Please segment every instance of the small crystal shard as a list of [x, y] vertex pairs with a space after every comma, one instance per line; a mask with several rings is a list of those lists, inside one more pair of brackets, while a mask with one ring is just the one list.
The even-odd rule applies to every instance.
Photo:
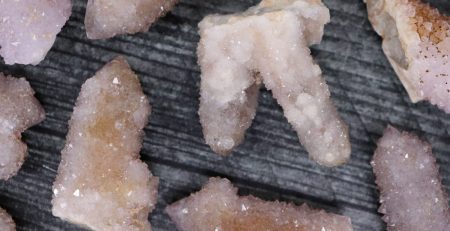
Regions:
[[321, 211], [312, 209], [305, 204], [301, 206], [296, 206], [281, 202], [267, 202], [251, 196], [238, 197], [237, 191], [227, 179], [211, 178], [207, 184], [201, 191], [196, 193], [185, 199], [183, 199], [168, 207], [166, 211], [174, 222], [180, 231], [212, 231], [216, 230], [225, 231], [259, 231], [263, 230], [270, 231], [321, 231], [325, 230], [342, 231], [353, 231], [350, 218]]
[[149, 101], [143, 92], [137, 76], [133, 72], [124, 58], [119, 57], [108, 64], [84, 84], [79, 97], [70, 123], [70, 127], [65, 148], [62, 152], [62, 160], [58, 171], [58, 175], [53, 187], [53, 215], [90, 228], [94, 230], [151, 230], [148, 216], [156, 202], [158, 179], [152, 176], [146, 164], [139, 160], [139, 154], [142, 144], [143, 128], [147, 123], [150, 110]]
[[413, 102], [417, 102], [423, 100], [427, 100], [449, 113], [450, 113], [450, 70], [449, 66], [450, 44], [450, 18], [442, 15], [435, 9], [419, 0], [365, 0], [368, 6], [369, 18], [377, 33], [383, 37], [383, 49], [390, 62]]
[[70, 0], [2, 0], [0, 3], [0, 53], [3, 57], [6, 64], [31, 64], [36, 65], [43, 60], [55, 41], [56, 36], [69, 18], [71, 14], [72, 5]]
[[433, 156], [431, 146], [414, 135], [399, 131], [392, 127], [388, 127], [380, 140], [372, 162], [373, 169], [376, 176], [376, 182], [380, 190], [380, 195], [381, 206], [379, 211], [384, 214], [383, 220], [388, 224], [386, 228], [390, 231], [422, 231], [426, 230], [441, 231], [446, 231], [450, 230], [450, 217], [447, 196], [442, 187], [439, 176], [438, 168], [435, 157]]
[[178, 0], [106, 0], [88, 0], [86, 12], [85, 23], [88, 38], [93, 39], [104, 39], [113, 37], [120, 34], [133, 34], [139, 32], [147, 31], [153, 22], [171, 10]]
[[198, 50], [202, 74], [201, 87], [201, 101], [199, 113], [206, 141], [216, 153], [227, 154], [243, 140], [245, 131], [250, 125], [255, 115], [260, 83], [264, 83], [281, 105], [288, 120], [298, 133], [301, 142], [306, 148], [312, 158], [321, 164], [328, 166], [335, 166], [346, 162], [351, 154], [347, 125], [342, 121], [330, 99], [330, 93], [319, 68], [312, 58], [308, 46], [321, 42], [324, 26], [330, 19], [329, 10], [318, 0], [263, 0], [260, 4], [241, 14], [221, 16], [208, 16], [199, 24], [201, 39]]
[[1, 208], [0, 209], [0, 230], [3, 231], [15, 231], [16, 229], [15, 224], [12, 218], [6, 211]]
[[4, 74], [0, 73], [0, 148], [1, 152], [0, 157], [0, 179], [6, 180], [17, 173], [24, 161], [27, 151], [27, 145], [21, 141], [21, 133], [30, 127], [39, 123], [45, 119], [45, 113], [42, 107], [38, 101], [34, 96], [34, 92], [29, 83], [23, 78], [15, 78], [10, 76], [6, 77]]

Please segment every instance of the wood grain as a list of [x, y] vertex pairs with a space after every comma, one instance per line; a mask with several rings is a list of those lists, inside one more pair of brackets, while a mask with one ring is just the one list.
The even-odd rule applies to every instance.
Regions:
[[[353, 150], [351, 161], [345, 166], [331, 169], [319, 166], [310, 160], [298, 141], [295, 133], [284, 117], [281, 110], [268, 91], [261, 89], [260, 103], [254, 123], [248, 131], [245, 142], [235, 150], [232, 156], [226, 158], [216, 155], [204, 143], [197, 113], [198, 105], [200, 73], [196, 61], [196, 48], [198, 40], [197, 24], [206, 14], [239, 12], [258, 2], [257, 0], [183, 0], [173, 11], [159, 21], [146, 33], [98, 41], [87, 40], [83, 23], [86, 0], [74, 0], [74, 10], [73, 15], [45, 60], [38, 66], [8, 66], [0, 64], [1, 71], [18, 76], [26, 76], [35, 90], [47, 113], [47, 120], [24, 133], [24, 139], [29, 146], [29, 156], [19, 174], [7, 182], [0, 182], [0, 205], [11, 213], [17, 224], [19, 230], [83, 230], [51, 215], [51, 186], [55, 176], [68, 127], [67, 123], [82, 83], [116, 55], [124, 55], [138, 74], [153, 106], [151, 121], [147, 128], [141, 158], [150, 165], [153, 173], [161, 178], [157, 208], [151, 216], [151, 222], [155, 230], [176, 230], [163, 210], [165, 206], [198, 190], [209, 177], [216, 176], [227, 177], [240, 189], [240, 194], [252, 194], [268, 200], [279, 200], [297, 203], [307, 202], [316, 207], [351, 216], [355, 230], [367, 231], [384, 230], [385, 226], [377, 212], [378, 196], [371, 168], [369, 164], [375, 148], [375, 143], [388, 123], [403, 129], [416, 132], [431, 143], [440, 165], [440, 170], [446, 190], [450, 193], [450, 116], [427, 103], [412, 104], [382, 52], [379, 38], [373, 31], [368, 21], [364, 3], [359, 0], [323, 0], [331, 10], [332, 22], [326, 26], [326, 32], [322, 43], [312, 48], [313, 54], [322, 68], [331, 90], [333, 99], [345, 120], [349, 123]], [[450, 12], [450, 4], [444, 0], [436, 0], [432, 3], [445, 12]]]

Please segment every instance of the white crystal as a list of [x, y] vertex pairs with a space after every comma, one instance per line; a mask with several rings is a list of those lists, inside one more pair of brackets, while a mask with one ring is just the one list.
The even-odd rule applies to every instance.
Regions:
[[305, 204], [301, 206], [296, 206], [281, 202], [267, 202], [251, 196], [238, 197], [236, 190], [227, 179], [211, 178], [201, 191], [196, 193], [169, 206], [166, 211], [177, 226], [180, 231], [209, 231], [213, 230], [230, 231], [259, 231], [263, 230], [278, 231], [319, 231], [323, 230], [344, 231], [353, 231], [350, 218], [325, 212], [321, 210], [315, 210], [310, 208]]
[[311, 57], [309, 45], [319, 43], [322, 37], [324, 26], [330, 19], [329, 10], [318, 0], [264, 0], [258, 5], [241, 14], [221, 16], [216, 15], [207, 17], [199, 24], [201, 39], [198, 50], [200, 67], [202, 71], [200, 117], [206, 142], [216, 153], [227, 154], [243, 140], [245, 132], [255, 115], [261, 81], [271, 91], [282, 107], [287, 118], [297, 132], [301, 142], [306, 148], [312, 158], [321, 164], [328, 166], [334, 166], [345, 163], [349, 158], [351, 151], [346, 124], [342, 121], [330, 99], [330, 93], [318, 66]]
[[[58, 175], [53, 187], [54, 193], [52, 202], [54, 215], [72, 222], [86, 226], [94, 230], [151, 230], [148, 216], [156, 202], [158, 179], [152, 176], [146, 164], [139, 160], [139, 154], [142, 144], [143, 128], [147, 123], [150, 110], [149, 102], [142, 91], [138, 78], [132, 71], [124, 58], [119, 57], [108, 64], [87, 81], [83, 86], [71, 119], [66, 148], [62, 152], [62, 160], [58, 171]], [[121, 81], [119, 85], [113, 83], [114, 77]], [[120, 128], [114, 125], [121, 122]], [[128, 192], [134, 192], [131, 197]]]
[[30, 127], [44, 120], [46, 114], [38, 101], [34, 96], [34, 92], [29, 83], [23, 78], [15, 78], [10, 76], [6, 77], [3, 73], [0, 73], [0, 148], [1, 152], [0, 159], [0, 178], [5, 180], [16, 174], [22, 165], [27, 152], [27, 145], [21, 141], [21, 133]]
[[0, 0], [0, 33], [0, 55], [3, 57], [6, 64], [32, 64], [36, 65], [43, 60], [55, 41], [56, 36], [69, 18], [71, 14], [72, 5], [70, 0]]
[[88, 38], [93, 39], [103, 39], [113, 37], [120, 34], [132, 34], [143, 31], [147, 31], [152, 23], [160, 17], [168, 12], [175, 4], [177, 0], [105, 0], [88, 0], [85, 19], [86, 30]]

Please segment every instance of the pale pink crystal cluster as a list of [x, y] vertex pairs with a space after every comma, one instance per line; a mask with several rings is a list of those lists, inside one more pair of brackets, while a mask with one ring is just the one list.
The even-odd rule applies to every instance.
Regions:
[[84, 84], [74, 110], [71, 120], [65, 148], [62, 152], [62, 160], [58, 171], [58, 175], [53, 187], [53, 214], [61, 218], [90, 228], [94, 230], [151, 230], [148, 216], [156, 202], [158, 179], [152, 176], [146, 164], [139, 160], [139, 154], [142, 144], [143, 128], [147, 123], [150, 111], [149, 101], [142, 91], [138, 78], [132, 71], [124, 58], [120, 57], [109, 63]]
[[43, 60], [55, 41], [56, 36], [69, 18], [72, 9], [71, 0], [0, 0], [0, 55], [3, 57], [6, 64], [31, 64], [36, 65]]
[[15, 231], [16, 229], [15, 223], [14, 222], [12, 218], [4, 209], [0, 208], [0, 230], [3, 231]]
[[183, 199], [168, 207], [166, 211], [177, 226], [180, 231], [259, 231], [263, 230], [268, 231], [348, 231], [353, 230], [350, 218], [344, 216], [336, 215], [319, 210], [315, 210], [310, 208], [305, 204], [301, 206], [296, 206], [281, 202], [267, 202], [251, 196], [238, 197], [237, 191], [227, 179], [211, 178], [201, 191], [196, 193], [185, 199]]
[[306, 148], [312, 158], [321, 164], [328, 166], [334, 166], [345, 163], [349, 158], [351, 152], [347, 126], [341, 119], [330, 98], [330, 93], [319, 67], [311, 57], [309, 45], [319, 43], [323, 35], [324, 26], [330, 19], [329, 10], [318, 0], [264, 0], [258, 5], [241, 14], [221, 16], [215, 15], [206, 17], [200, 24], [201, 41], [198, 48], [199, 62], [202, 70], [200, 116], [206, 141], [216, 153], [227, 154], [243, 140], [245, 131], [250, 125], [255, 115], [260, 84], [264, 83], [281, 105], [288, 120], [296, 130], [301, 142]]
[[110, 38], [120, 34], [133, 34], [139, 32], [147, 31], [153, 22], [171, 10], [178, 0], [89, 0], [87, 6], [85, 20], [85, 24], [88, 38], [93, 39], [101, 39]]
[[0, 179], [6, 180], [17, 173], [24, 161], [27, 151], [27, 145], [21, 141], [21, 133], [30, 127], [44, 120], [46, 114], [38, 101], [34, 96], [34, 92], [29, 83], [23, 78], [16, 78], [9, 76], [8, 77], [1, 73], [0, 74], [0, 153]]
[[433, 155], [431, 146], [414, 135], [399, 131], [392, 127], [388, 127], [380, 140], [372, 162], [373, 169], [376, 176], [376, 182], [379, 187], [381, 196], [380, 197], [381, 206], [379, 211], [384, 214], [383, 220], [386, 220], [388, 231], [423, 231], [427, 230], [440, 231], [450, 231], [450, 217], [447, 196], [442, 187], [435, 158]]
[[450, 44], [450, 18], [442, 15], [435, 9], [423, 3], [419, 0], [366, 0], [370, 19], [377, 33], [383, 37], [383, 49], [393, 67], [409, 94], [413, 102], [427, 100], [449, 113], [450, 113], [450, 70], [449, 66]]

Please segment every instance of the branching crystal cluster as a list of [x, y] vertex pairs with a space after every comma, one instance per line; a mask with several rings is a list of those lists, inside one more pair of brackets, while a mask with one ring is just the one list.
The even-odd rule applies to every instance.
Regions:
[[3, 57], [6, 64], [37, 64], [43, 60], [55, 41], [56, 36], [69, 18], [72, 7], [71, 0], [0, 0], [0, 55]]
[[53, 214], [59, 217], [95, 230], [151, 230], [148, 216], [156, 202], [158, 179], [152, 176], [146, 164], [139, 160], [139, 154], [142, 144], [143, 128], [147, 123], [150, 110], [149, 101], [142, 91], [138, 78], [130, 68], [124, 58], [119, 57], [108, 64], [84, 84], [76, 104], [70, 123], [70, 128], [59, 168], [57, 177], [53, 187]]
[[319, 231], [330, 230], [335, 231], [353, 231], [350, 218], [325, 212], [320, 210], [315, 210], [310, 208], [305, 204], [301, 206], [296, 206], [280, 202], [267, 202], [251, 196], [238, 197], [236, 190], [227, 179], [211, 178], [207, 185], [199, 192], [170, 206], [166, 210], [170, 217], [175, 223], [180, 231], [238, 231]]
[[297, 132], [301, 142], [306, 148], [312, 158], [321, 164], [331, 166], [342, 164], [348, 160], [351, 151], [346, 124], [342, 121], [330, 99], [330, 93], [319, 67], [312, 58], [308, 45], [320, 43], [322, 37], [324, 26], [330, 19], [329, 10], [318, 0], [264, 0], [258, 5], [240, 14], [221, 16], [215, 15], [206, 17], [199, 25], [201, 38], [198, 51], [202, 74], [201, 87], [201, 101], [199, 113], [206, 142], [218, 153], [227, 154], [243, 140], [245, 131], [250, 125], [256, 111], [259, 88], [262, 83], [269, 89], [282, 107], [287, 118]]
[[380, 197], [381, 206], [379, 211], [384, 214], [383, 220], [386, 220], [388, 231], [422, 231], [426, 230], [441, 231], [446, 231], [450, 230], [450, 214], [448, 204], [447, 196], [442, 187], [435, 158], [432, 153], [432, 147], [427, 143], [422, 141], [414, 135], [399, 131], [392, 127], [388, 127], [380, 140], [372, 162], [373, 169], [376, 176], [376, 182], [379, 187], [381, 196]]
[[17, 173], [24, 161], [27, 151], [27, 145], [21, 141], [21, 133], [30, 127], [44, 120], [46, 114], [38, 101], [34, 96], [34, 92], [29, 83], [23, 78], [16, 78], [9, 76], [7, 77], [0, 72], [0, 158], [0, 179], [6, 180]]
[[383, 37], [383, 49], [393, 67], [409, 94], [413, 102], [427, 100], [449, 113], [450, 113], [450, 70], [449, 66], [450, 44], [450, 18], [442, 15], [435, 9], [426, 4], [422, 3], [421, 0], [366, 0], [370, 19], [377, 33]]
[[160, 17], [170, 11], [177, 1], [178, 0], [89, 0], [87, 6], [85, 20], [85, 24], [88, 38], [93, 39], [103, 39], [113, 37], [120, 34], [132, 34], [143, 31], [147, 31], [152, 23]]

